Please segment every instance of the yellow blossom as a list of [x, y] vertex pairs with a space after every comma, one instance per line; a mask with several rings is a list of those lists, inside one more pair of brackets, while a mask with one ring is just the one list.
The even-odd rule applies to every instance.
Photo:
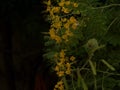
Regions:
[[51, 4], [51, 0], [46, 1], [42, 2], [48, 6], [52, 5]]
[[64, 90], [64, 88], [63, 81], [61, 79], [60, 82], [59, 80], [55, 86], [54, 90]]
[[70, 1], [66, 1], [65, 4], [66, 5], [70, 5], [71, 2]]
[[57, 88], [54, 88], [54, 90], [57, 90]]
[[72, 55], [70, 58], [71, 61], [74, 61], [75, 59], [74, 55], [73, 57]]
[[59, 88], [59, 90], [64, 90], [64, 86], [62, 85], [60, 85]]
[[73, 24], [72, 25], [72, 29], [76, 30], [74, 29], [76, 29], [78, 25], [75, 23]]
[[68, 74], [72, 73], [71, 72], [71, 64], [70, 63], [66, 63], [66, 69], [65, 73]]
[[53, 27], [59, 29], [60, 29], [62, 24], [59, 20], [59, 22], [56, 22], [51, 25], [51, 27]]
[[67, 20], [67, 18], [61, 18], [62, 23], [63, 22], [66, 22]]
[[55, 71], [59, 71], [59, 67], [58, 64], [55, 68]]
[[59, 66], [62, 66], [63, 64], [64, 63], [60, 62], [56, 64]]
[[74, 8], [75, 7], [78, 7], [78, 3], [73, 3]]
[[46, 11], [49, 12], [51, 11], [51, 7], [49, 6], [48, 5]]
[[70, 19], [71, 24], [72, 23], [76, 23], [78, 21], [74, 18], [76, 17], [71, 16]]
[[51, 39], [57, 40], [55, 41], [58, 43], [60, 43], [62, 41], [60, 36], [57, 36], [55, 33], [55, 29], [53, 28], [52, 27], [49, 31], [49, 32]]
[[62, 7], [62, 11], [65, 13], [69, 13], [70, 11], [68, 8]]
[[63, 83], [63, 81], [61, 79], [60, 81], [56, 83], [59, 85], [62, 85]]
[[63, 58], [65, 57], [65, 50], [62, 49], [60, 53], [60, 57]]
[[55, 86], [55, 89], [59, 88], [59, 85], [57, 83]]
[[65, 62], [65, 58], [60, 58], [60, 62], [64, 63]]
[[70, 30], [66, 30], [65, 34], [69, 36], [72, 36], [73, 34]]
[[54, 16], [54, 14], [52, 10], [50, 10], [49, 13], [50, 13], [50, 17], [53, 18]]
[[60, 7], [53, 7], [52, 10], [54, 13], [59, 13], [60, 9]]
[[64, 71], [61, 71], [57, 72], [57, 75], [60, 77], [64, 76]]
[[51, 39], [54, 39], [56, 35], [55, 36], [55, 32], [54, 28], [51, 28], [49, 31], [49, 32]]
[[62, 1], [57, 4], [62, 7], [64, 6], [64, 1]]
[[70, 73], [71, 75], [71, 69], [69, 69], [71, 68], [67, 69], [65, 73], [69, 75]]
[[64, 27], [67, 29], [69, 29], [70, 23], [68, 22], [64, 24]]
[[71, 64], [70, 63], [66, 63], [66, 67], [69, 68], [71, 67]]
[[54, 21], [52, 22], [60, 22], [60, 16], [56, 15], [55, 15], [53, 19]]
[[58, 36], [56, 35], [54, 39], [55, 39], [57, 43], [60, 43], [62, 41], [60, 36]]

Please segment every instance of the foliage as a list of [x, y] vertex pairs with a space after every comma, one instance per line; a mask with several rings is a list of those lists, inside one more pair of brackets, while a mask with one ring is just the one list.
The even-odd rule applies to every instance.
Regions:
[[111, 0], [111, 3], [106, 0], [106, 4], [96, 0], [55, 0], [57, 1], [51, 0], [47, 0], [49, 1], [44, 2], [47, 6], [47, 8], [45, 12], [49, 13], [48, 17], [48, 21], [49, 21], [51, 25], [49, 31], [45, 37], [45, 49], [46, 51], [44, 55], [46, 61], [47, 60], [50, 64], [51, 62], [51, 69], [56, 72], [56, 73], [58, 77], [58, 81], [56, 85], [55, 86], [54, 90], [89, 90], [87, 89], [96, 90], [111, 90], [115, 89], [116, 85], [118, 88], [120, 87], [118, 78], [120, 78], [120, 72], [118, 71], [120, 67], [119, 65], [120, 61], [120, 44], [119, 40], [120, 28], [119, 29], [120, 23], [120, 14], [119, 7], [120, 9], [120, 4], [116, 4], [120, 1], [113, 2], [113, 0]]

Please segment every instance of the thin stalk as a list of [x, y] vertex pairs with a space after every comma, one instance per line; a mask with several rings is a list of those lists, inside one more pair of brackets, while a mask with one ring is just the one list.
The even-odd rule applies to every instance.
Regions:
[[63, 80], [65, 86], [65, 90], [69, 90], [68, 84], [65, 76], [64, 75]]
[[71, 75], [72, 81], [73, 90], [76, 90], [74, 83], [73, 74]]
[[104, 90], [104, 74], [103, 72], [102, 83], [102, 90]]
[[94, 7], [91, 9], [102, 9], [111, 7], [116, 6], [120, 6], [120, 4], [110, 4], [112, 5], [108, 5], [99, 7]]
[[94, 90], [97, 90], [97, 82], [95, 74], [94, 77]]

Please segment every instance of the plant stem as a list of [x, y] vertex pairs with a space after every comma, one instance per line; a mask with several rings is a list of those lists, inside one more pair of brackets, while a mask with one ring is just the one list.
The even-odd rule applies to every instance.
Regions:
[[110, 4], [112, 5], [108, 5], [99, 7], [94, 8], [94, 7], [91, 9], [102, 9], [111, 7], [116, 6], [120, 6], [120, 4]]
[[94, 77], [94, 90], [97, 90], [97, 82], [95, 74]]
[[73, 90], [76, 90], [74, 83], [73, 74], [71, 75], [72, 81]]
[[64, 75], [63, 80], [65, 86], [65, 90], [69, 90], [67, 81], [65, 76]]

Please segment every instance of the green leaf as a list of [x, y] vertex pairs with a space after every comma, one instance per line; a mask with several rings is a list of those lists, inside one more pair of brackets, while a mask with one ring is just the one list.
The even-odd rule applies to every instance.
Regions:
[[77, 83], [79, 89], [80, 86], [80, 84], [81, 82], [84, 90], [88, 90], [88, 88], [85, 82], [80, 73], [80, 71], [78, 67], [77, 70], [78, 82]]
[[115, 68], [106, 61], [104, 59], [100, 60], [110, 69], [113, 71], [115, 71]]
[[98, 74], [96, 72], [96, 68], [91, 60], [89, 60], [89, 63], [91, 67], [91, 69], [93, 73], [93, 75], [94, 75]]
[[43, 55], [43, 57], [46, 57], [48, 59], [54, 58], [52, 57], [54, 56], [56, 52], [49, 52]]

